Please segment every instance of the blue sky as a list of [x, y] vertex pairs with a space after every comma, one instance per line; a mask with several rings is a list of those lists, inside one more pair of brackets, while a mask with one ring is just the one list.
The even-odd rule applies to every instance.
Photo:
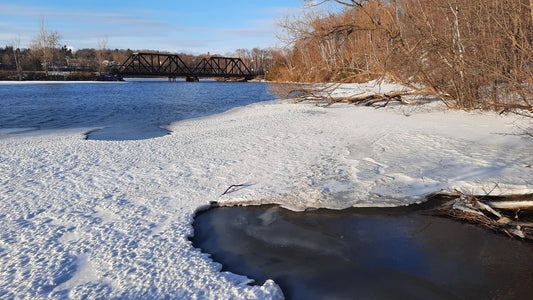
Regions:
[[108, 37], [107, 48], [142, 50], [146, 49], [199, 54], [208, 52], [221, 54], [228, 53], [240, 48], [266, 47], [275, 46], [278, 42], [276, 38], [276, 20], [295, 11], [304, 4], [302, 0], [182, 0], [146, 1], [98, 0], [89, 1], [73, 0], [30, 0], [8, 1], [0, 0], [0, 43], [11, 46], [20, 35], [21, 47], [28, 47], [31, 39], [37, 35], [41, 16], [45, 18], [49, 29], [60, 33], [62, 45], [72, 46], [76, 49], [97, 47], [97, 41]]

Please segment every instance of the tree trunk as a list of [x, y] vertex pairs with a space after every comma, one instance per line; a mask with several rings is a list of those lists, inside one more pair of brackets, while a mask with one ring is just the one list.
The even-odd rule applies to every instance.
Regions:
[[532, 25], [533, 27], [533, 0], [529, 0], [529, 6], [531, 17]]

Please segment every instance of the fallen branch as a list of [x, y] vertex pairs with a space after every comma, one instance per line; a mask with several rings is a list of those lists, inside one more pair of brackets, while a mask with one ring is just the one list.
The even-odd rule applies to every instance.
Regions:
[[[510, 236], [516, 237], [533, 241], [533, 222], [531, 218], [533, 211], [532, 207], [529, 207], [524, 210], [513, 208], [522, 206], [510, 205], [509, 208], [499, 208], [500, 205], [494, 205], [494, 203], [527, 203], [529, 198], [533, 198], [533, 195], [526, 195], [519, 198], [524, 198], [517, 202], [516, 197], [511, 197], [511, 201], [501, 200], [491, 200], [491, 198], [502, 198], [496, 197], [484, 196], [480, 197], [456, 190], [457, 196], [454, 200], [446, 202], [438, 208], [429, 212], [429, 214], [442, 216], [446, 216], [482, 226], [492, 230], [502, 232]], [[530, 220], [519, 220], [519, 213], [524, 213]]]
[[326, 102], [322, 107], [327, 107], [337, 103], [344, 103], [356, 105], [360, 105], [378, 107], [385, 107], [391, 102], [397, 102], [407, 104], [414, 104], [417, 102], [405, 97], [405, 96], [420, 95], [423, 93], [417, 92], [405, 92], [405, 91], [385, 93], [380, 93], [366, 94], [348, 97], [334, 97], [330, 94], [325, 94], [322, 92], [306, 92], [300, 89], [300, 90], [291, 91], [288, 95], [299, 95], [290, 99], [294, 101], [299, 102], [309, 102], [313, 101], [318, 102]]
[[[384, 107], [391, 102], [399, 102], [409, 104], [414, 104], [415, 101], [405, 98], [405, 96], [414, 95], [419, 93], [415, 92], [391, 92], [389, 93], [374, 93], [374, 94], [349, 97], [341, 97], [331, 98], [330, 103], [324, 106], [329, 106], [335, 103], [345, 103], [357, 105]], [[381, 103], [378, 105], [376, 104]]]
[[237, 187], [241, 187], [245, 185], [243, 184], [239, 184], [235, 185], [232, 185], [227, 188], [221, 196], [227, 194], [232, 188]]
[[416, 104], [420, 102], [408, 98], [407, 96], [424, 95], [432, 95], [431, 91], [427, 89], [412, 89], [400, 91], [393, 91], [385, 93], [377, 93], [371, 90], [367, 90], [355, 95], [337, 97], [335, 94], [339, 87], [341, 87], [342, 83], [318, 84], [297, 84], [285, 83], [281, 84], [269, 85], [269, 91], [281, 99], [284, 99], [299, 103], [300, 102], [317, 102], [319, 106], [327, 107], [337, 103], [346, 103], [356, 105], [361, 105], [377, 107], [385, 107], [391, 102], [397, 102], [407, 104]]

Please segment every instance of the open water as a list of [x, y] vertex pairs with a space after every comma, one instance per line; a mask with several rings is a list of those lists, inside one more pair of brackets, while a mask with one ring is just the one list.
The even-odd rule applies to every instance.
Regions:
[[103, 128], [88, 135], [88, 139], [105, 140], [130, 140], [151, 138], [165, 135], [169, 132], [164, 128], [171, 123], [176, 121], [219, 113], [236, 107], [275, 98], [267, 93], [265, 83], [223, 82], [208, 81], [192, 82], [170, 82], [165, 79], [136, 79], [123, 82], [96, 82], [62, 83], [52, 82], [0, 84], [0, 133], [12, 132], [18, 129], [32, 130], [78, 128]]
[[223, 270], [247, 276], [260, 285], [267, 279], [273, 279], [282, 289], [287, 299], [309, 300], [320, 299], [533, 299], [533, 244], [515, 239], [472, 225], [421, 213], [423, 204], [411, 207], [385, 208], [355, 208], [338, 211], [323, 209], [305, 212], [294, 212], [275, 206], [241, 207], [219, 207], [200, 214], [195, 218], [193, 245], [212, 255], [213, 259], [223, 265]]

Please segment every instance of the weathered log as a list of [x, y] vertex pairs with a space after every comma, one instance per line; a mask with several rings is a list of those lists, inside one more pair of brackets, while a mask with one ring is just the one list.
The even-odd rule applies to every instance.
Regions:
[[533, 213], [532, 207], [525, 205], [531, 200], [531, 195], [517, 196], [510, 197], [506, 202], [505, 197], [476, 196], [457, 191], [458, 195], [456, 199], [446, 202], [436, 209], [427, 213], [434, 215], [447, 216], [459, 220], [479, 225], [495, 231], [503, 232], [509, 236], [518, 237], [522, 239], [533, 240], [533, 222], [530, 220]]
[[221, 196], [227, 194], [232, 188], [237, 187], [241, 187], [245, 185], [243, 184], [238, 184], [234, 185], [230, 185], [224, 192], [224, 193], [221, 194]]

